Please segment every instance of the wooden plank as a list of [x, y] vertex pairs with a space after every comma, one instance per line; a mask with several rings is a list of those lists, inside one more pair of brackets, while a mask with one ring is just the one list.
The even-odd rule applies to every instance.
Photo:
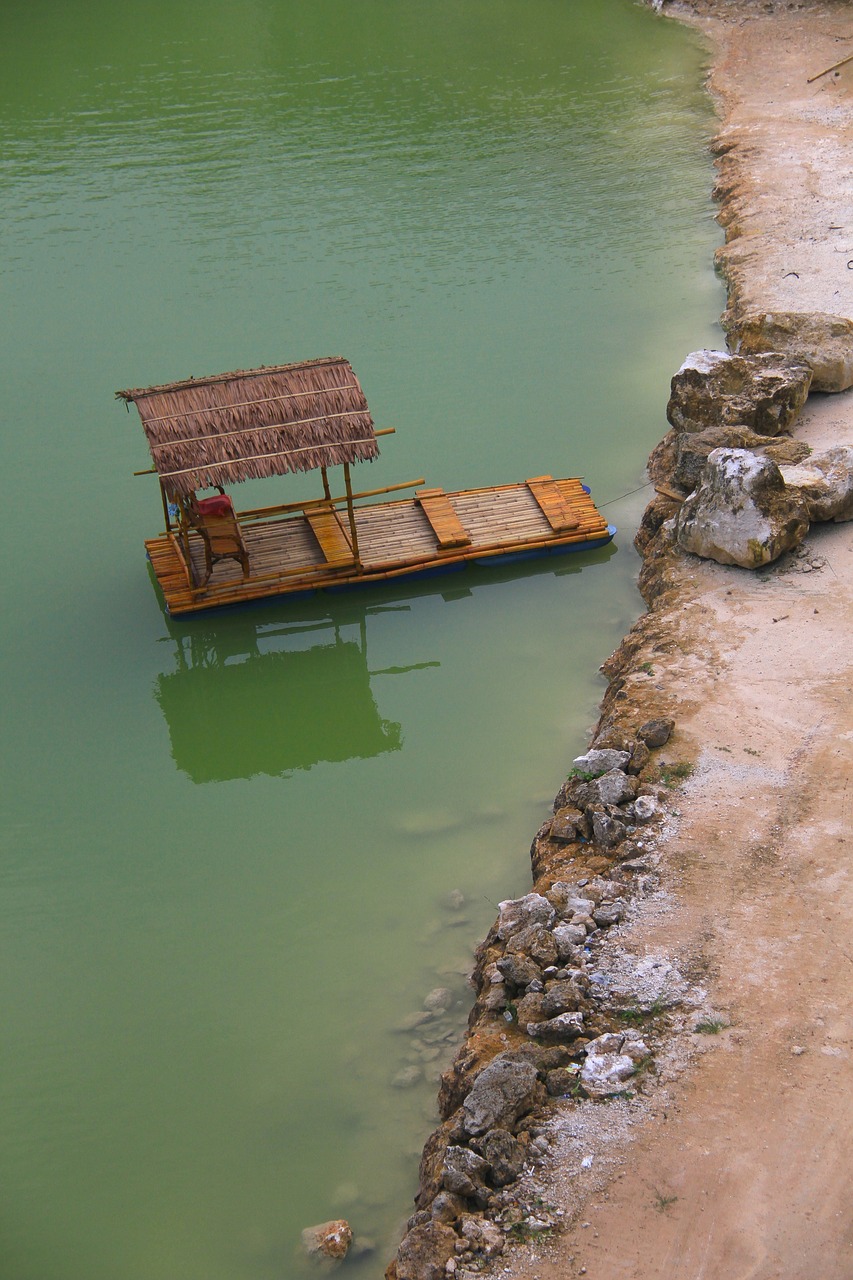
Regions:
[[567, 507], [560, 489], [551, 476], [547, 475], [526, 480], [526, 484], [552, 528], [557, 533], [577, 528], [578, 524], [576, 516]]
[[316, 537], [327, 563], [334, 568], [343, 568], [355, 565], [355, 559], [349, 542], [334, 510], [330, 508], [309, 511], [305, 516]]
[[415, 496], [430, 524], [436, 536], [439, 548], [443, 549], [466, 546], [471, 542], [471, 537], [463, 525], [449, 498], [443, 489], [422, 489], [417, 491]]

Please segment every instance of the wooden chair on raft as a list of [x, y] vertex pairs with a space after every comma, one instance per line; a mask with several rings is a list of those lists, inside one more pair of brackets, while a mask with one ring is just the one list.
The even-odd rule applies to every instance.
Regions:
[[212, 575], [214, 564], [225, 559], [236, 559], [241, 565], [244, 579], [249, 576], [249, 557], [231, 500], [220, 486], [216, 486], [219, 495], [201, 500], [192, 495], [185, 501], [189, 525], [196, 530], [201, 537], [204, 549], [206, 574], [202, 585], [206, 585]]

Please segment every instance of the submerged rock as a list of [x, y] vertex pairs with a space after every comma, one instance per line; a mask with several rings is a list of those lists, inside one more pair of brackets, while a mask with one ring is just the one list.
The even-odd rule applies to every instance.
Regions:
[[399, 1071], [391, 1080], [391, 1086], [398, 1089], [405, 1089], [410, 1088], [418, 1084], [423, 1078], [423, 1071], [421, 1067], [413, 1065]]
[[452, 991], [448, 988], [444, 987], [440, 987], [432, 990], [425, 998], [423, 1004], [424, 1010], [431, 1013], [447, 1011], [453, 1003], [454, 997]]
[[774, 560], [785, 551], [799, 544], [809, 528], [808, 512], [804, 498], [787, 488], [778, 467], [771, 461], [744, 450], [720, 450], [710, 453], [700, 485], [684, 502], [675, 519], [675, 539], [683, 550], [721, 563], [757, 568]]
[[328, 1268], [342, 1261], [346, 1256], [352, 1243], [353, 1235], [350, 1225], [345, 1219], [338, 1219], [306, 1228], [302, 1232], [301, 1236], [303, 1251], [315, 1262], [323, 1265]]

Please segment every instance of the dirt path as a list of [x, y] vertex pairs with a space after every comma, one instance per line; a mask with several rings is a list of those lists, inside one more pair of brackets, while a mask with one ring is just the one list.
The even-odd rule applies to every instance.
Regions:
[[[722, 1030], [693, 1038], [695, 1056], [654, 1090], [647, 1108], [627, 1111], [612, 1140], [595, 1143], [568, 1124], [561, 1167], [552, 1169], [546, 1192], [570, 1225], [555, 1243], [506, 1256], [495, 1270], [508, 1276], [557, 1280], [584, 1274], [594, 1280], [850, 1280], [853, 1275], [853, 875], [853, 661], [853, 524], [815, 526], [801, 551], [759, 574], [684, 557], [675, 598], [660, 611], [646, 651], [654, 674], [636, 672], [626, 683], [652, 679], [667, 697], [678, 725], [673, 747], [699, 764], [679, 800], [680, 819], [658, 850], [669, 911], [630, 932], [626, 945], [640, 953], [661, 943], [703, 981]], [[853, 78], [853, 63], [809, 86], [806, 79], [853, 52], [853, 6], [757, 4], [693, 5], [693, 17], [716, 44], [713, 80], [728, 143], [725, 215], [736, 235], [724, 253], [732, 308], [823, 311], [853, 317]], [[815, 447], [853, 443], [853, 395], [813, 396], [795, 434]], [[668, 652], [655, 648], [654, 635], [673, 641]]]

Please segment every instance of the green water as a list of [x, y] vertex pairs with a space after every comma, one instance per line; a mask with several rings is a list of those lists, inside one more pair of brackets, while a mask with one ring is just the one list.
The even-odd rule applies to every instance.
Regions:
[[[0, 11], [0, 180], [5, 534], [2, 560], [3, 802], [0, 853], [0, 974], [4, 1059], [0, 1082], [0, 1274], [4, 1280], [273, 1280], [302, 1275], [295, 1253], [301, 1227], [343, 1213], [377, 1251], [346, 1269], [354, 1277], [380, 1277], [415, 1187], [418, 1150], [434, 1121], [435, 1075], [449, 1061], [468, 1008], [464, 975], [498, 899], [527, 889], [529, 841], [596, 713], [599, 665], [639, 611], [631, 538], [644, 497], [611, 501], [641, 483], [643, 458], [663, 430], [668, 378], [689, 349], [716, 343], [721, 294], [711, 268], [709, 108], [701, 90], [702, 52], [686, 32], [623, 0], [439, 0], [428, 6], [405, 0], [124, 0], [6, 0]], [[160, 530], [160, 508], [139, 427], [111, 398], [115, 388], [335, 353], [353, 361], [379, 424], [398, 428], [360, 480], [372, 487], [418, 476], [447, 489], [581, 471], [621, 532], [613, 548], [521, 570], [469, 571], [413, 588], [276, 604], [184, 623], [166, 619], [143, 560], [142, 539]], [[451, 988], [457, 1004], [421, 1044], [393, 1029], [437, 985]], [[270, 483], [252, 491], [252, 504], [294, 495]], [[408, 1090], [391, 1082], [416, 1062], [425, 1074]]]

